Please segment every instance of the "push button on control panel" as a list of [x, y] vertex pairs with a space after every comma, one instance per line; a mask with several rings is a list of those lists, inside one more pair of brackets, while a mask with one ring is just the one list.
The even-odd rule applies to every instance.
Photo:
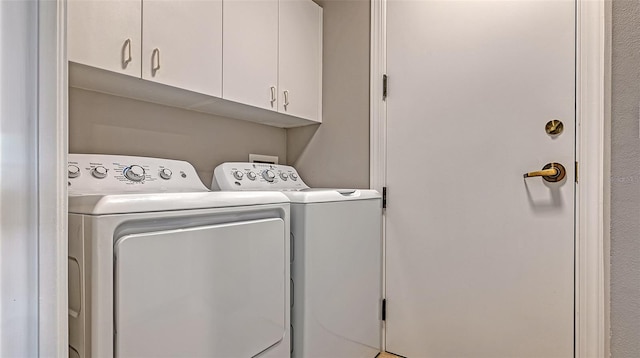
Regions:
[[272, 182], [274, 181], [276, 177], [275, 173], [271, 170], [265, 170], [262, 174], [263, 178], [268, 182]]
[[243, 176], [244, 176], [243, 172], [237, 170], [233, 172], [233, 175], [236, 180], [242, 180]]
[[172, 172], [170, 169], [164, 168], [159, 171], [159, 175], [162, 179], [167, 180], [171, 179], [172, 173]]
[[96, 166], [98, 167], [94, 167], [91, 171], [92, 176], [98, 179], [103, 179], [107, 176], [108, 170], [103, 166]]
[[126, 178], [132, 181], [136, 182], [140, 182], [144, 179], [145, 173], [145, 169], [138, 165], [132, 165], [124, 169], [123, 173]]
[[74, 165], [68, 165], [68, 178], [76, 178], [80, 176], [80, 169], [78, 166]]

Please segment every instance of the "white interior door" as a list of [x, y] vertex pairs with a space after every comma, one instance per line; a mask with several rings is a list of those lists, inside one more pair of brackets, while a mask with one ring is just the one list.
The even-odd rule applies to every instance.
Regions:
[[286, 312], [289, 308], [285, 296], [285, 285], [290, 284], [285, 272], [285, 229], [283, 219], [275, 218], [227, 224], [129, 235], [119, 238], [115, 245], [115, 351], [117, 357], [252, 357], [281, 341], [287, 329]]
[[[574, 204], [575, 100], [575, 2], [566, 0], [544, 1], [419, 1], [389, 0], [387, 10], [387, 42], [389, 88], [387, 130], [387, 168], [388, 206], [386, 214], [387, 296], [386, 349], [407, 357], [573, 357], [574, 332]], [[523, 173], [536, 170], [553, 161], [566, 167], [566, 179], [551, 184], [539, 177], [523, 179]], [[564, 133], [552, 137], [545, 131], [545, 123], [555, 119], [564, 122]]]
[[144, 0], [143, 23], [142, 74], [141, 78], [221, 98], [222, 92], [222, 0], [210, 0], [206, 1], [196, 0], [169, 1], [165, 0]]

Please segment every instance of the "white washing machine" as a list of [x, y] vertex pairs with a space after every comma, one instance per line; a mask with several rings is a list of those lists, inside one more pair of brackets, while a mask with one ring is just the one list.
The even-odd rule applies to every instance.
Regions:
[[292, 266], [292, 285], [293, 289], [292, 318], [293, 356], [299, 358], [340, 358], [375, 357], [381, 349], [382, 253], [381, 230], [382, 208], [381, 197], [377, 191], [369, 190], [309, 189], [292, 166], [251, 163], [223, 163], [215, 169], [212, 189], [217, 190], [232, 190], [248, 192], [259, 190], [279, 190], [291, 199]]
[[200, 181], [193, 166], [183, 161], [139, 157], [69, 154], [69, 331], [70, 357], [239, 357], [290, 357], [289, 203], [287, 197], [280, 193], [210, 192]]

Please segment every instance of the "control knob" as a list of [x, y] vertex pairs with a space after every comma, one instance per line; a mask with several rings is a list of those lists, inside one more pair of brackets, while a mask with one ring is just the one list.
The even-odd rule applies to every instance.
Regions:
[[287, 173], [281, 172], [280, 174], [280, 178], [284, 181], [286, 181], [288, 178], [289, 177]]
[[159, 171], [159, 175], [162, 179], [167, 180], [169, 180], [170, 179], [172, 175], [172, 171], [171, 170], [167, 168], [164, 168]]
[[247, 178], [250, 180], [254, 181], [256, 178], [256, 174], [252, 171], [251, 171], [247, 173]]
[[132, 181], [136, 182], [140, 182], [144, 179], [145, 175], [145, 171], [144, 168], [138, 165], [132, 165], [126, 168], [125, 168], [123, 173], [126, 178]]
[[103, 166], [96, 166], [98, 167], [94, 167], [91, 171], [92, 176], [98, 179], [102, 179], [106, 177], [108, 172], [108, 170]]
[[296, 181], [298, 179], [298, 175], [296, 173], [292, 173], [291, 172], [290, 177], [293, 181]]
[[237, 170], [233, 172], [233, 175], [236, 180], [242, 180], [242, 179], [244, 175], [244, 173], [240, 171]]
[[78, 166], [74, 165], [68, 165], [68, 178], [76, 178], [80, 176], [80, 169]]
[[262, 174], [263, 178], [268, 182], [272, 182], [274, 181], [276, 177], [275, 173], [271, 170], [265, 170]]

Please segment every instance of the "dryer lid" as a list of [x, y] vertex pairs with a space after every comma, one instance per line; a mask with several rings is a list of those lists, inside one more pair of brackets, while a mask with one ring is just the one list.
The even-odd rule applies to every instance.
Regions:
[[289, 199], [283, 194], [279, 192], [194, 192], [190, 193], [155, 193], [100, 195], [69, 195], [69, 213], [93, 215], [118, 214], [200, 209], [233, 207], [288, 203]]

